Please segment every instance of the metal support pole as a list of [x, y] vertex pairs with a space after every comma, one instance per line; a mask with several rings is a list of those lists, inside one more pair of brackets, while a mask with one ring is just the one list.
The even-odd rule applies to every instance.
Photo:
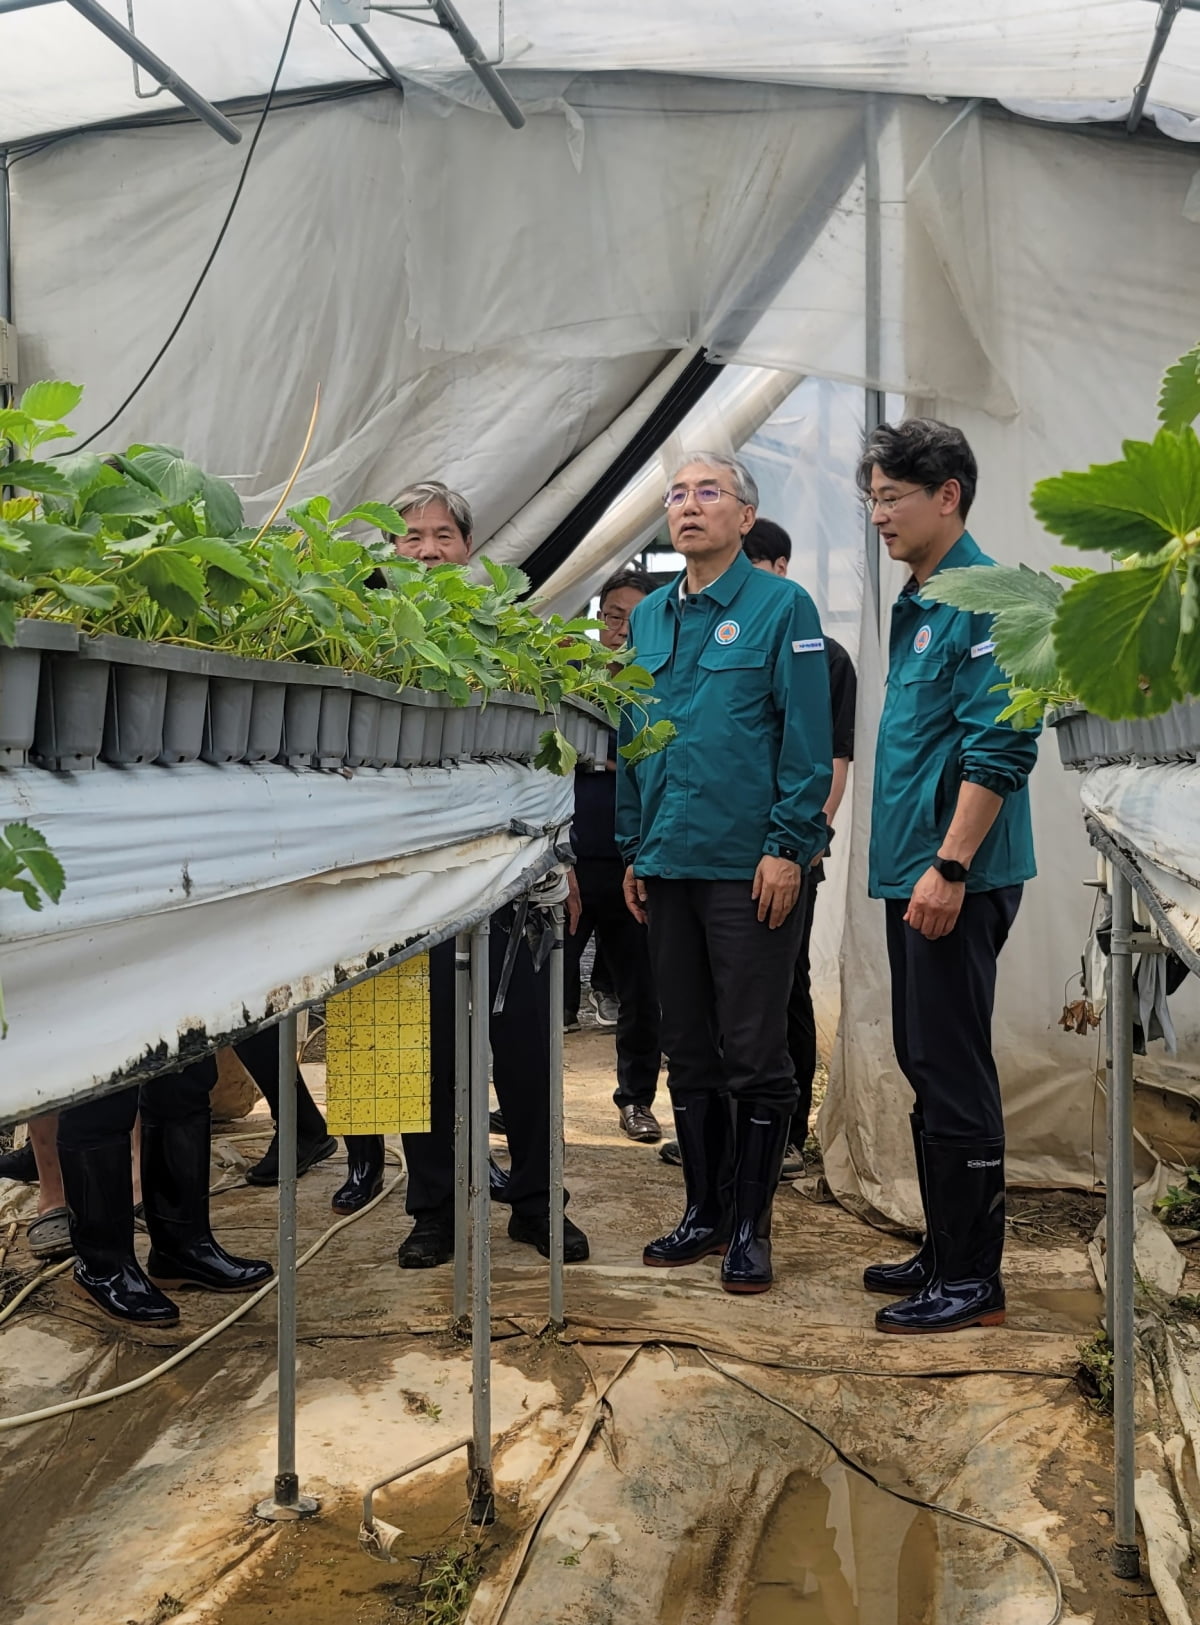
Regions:
[[1135, 88], [1130, 111], [1126, 123], [1127, 132], [1131, 134], [1136, 131], [1143, 115], [1156, 68], [1166, 46], [1178, 13], [1184, 6], [1184, 0], [1160, 0], [1158, 17], [1147, 61], [1141, 78]]
[[278, 1028], [278, 1264], [277, 1381], [278, 1387], [277, 1466], [273, 1496], [257, 1505], [256, 1515], [270, 1521], [288, 1521], [315, 1514], [319, 1504], [314, 1498], [300, 1495], [295, 1456], [296, 1375], [296, 1327], [297, 1051], [297, 1023], [295, 1013], [283, 1017]]
[[551, 1326], [557, 1330], [565, 1324], [563, 1276], [564, 1262], [564, 1205], [563, 1182], [564, 1147], [563, 1076], [564, 990], [564, 907], [558, 903], [550, 909], [555, 935], [550, 961], [549, 1108], [550, 1153], [549, 1184], [549, 1239], [550, 1243], [549, 1276], [549, 1318]]
[[241, 131], [230, 120], [178, 75], [126, 27], [115, 19], [98, 0], [67, 0], [68, 4], [207, 125], [230, 144], [239, 144], [242, 138]]
[[0, 149], [0, 320], [12, 321], [12, 311], [11, 278], [12, 274], [11, 207], [9, 164], [9, 154], [7, 149]]
[[1108, 1108], [1112, 1126], [1112, 1167], [1107, 1199], [1112, 1211], [1111, 1246], [1106, 1268], [1108, 1319], [1113, 1351], [1115, 1484], [1114, 1497], [1114, 1537], [1110, 1561], [1113, 1573], [1122, 1578], [1137, 1578], [1139, 1569], [1134, 1492], [1135, 1468], [1134, 1397], [1134, 1279], [1132, 977], [1133, 904], [1130, 881], [1116, 865], [1112, 866], [1111, 1006], [1112, 1012], [1112, 1085]]
[[455, 1175], [453, 1316], [456, 1324], [464, 1322], [469, 1311], [469, 1254], [470, 1154], [471, 978], [470, 935], [459, 935], [455, 941], [455, 1091], [454, 1136]]
[[432, 8], [441, 26], [451, 35], [468, 65], [489, 94], [507, 123], [514, 129], [524, 128], [526, 118], [507, 87], [490, 62], [451, 0], [431, 0]]
[[[867, 382], [864, 404], [864, 429], [866, 438], [885, 420], [885, 393], [877, 387], [882, 374], [882, 240], [879, 141], [881, 124], [876, 96], [867, 94], [864, 111], [864, 216], [865, 246], [864, 369]], [[880, 616], [880, 546], [878, 533], [868, 510], [865, 523], [866, 575], [877, 629]]]
[[491, 1441], [490, 1351], [490, 1198], [488, 1114], [489, 1106], [490, 924], [486, 918], [472, 930], [470, 948], [470, 1102], [471, 1222], [472, 1440], [469, 1459], [470, 1522], [489, 1525], [495, 1517]]
[[359, 24], [350, 24], [350, 30], [375, 60], [392, 84], [403, 96], [405, 92], [404, 81], [388, 56], [376, 42], [366, 26]]

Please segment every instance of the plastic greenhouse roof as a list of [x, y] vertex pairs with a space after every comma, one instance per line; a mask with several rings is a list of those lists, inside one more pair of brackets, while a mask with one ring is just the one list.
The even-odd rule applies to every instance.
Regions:
[[[1062, 119], [1123, 118], [1145, 67], [1159, 13], [1152, 0], [1063, 0], [1052, 6], [1021, 0], [852, 0], [799, 5], [796, 0], [712, 0], [684, 9], [677, 0], [505, 0], [505, 67], [572, 73], [633, 69], [947, 97], [992, 97], [1019, 109]], [[166, 107], [174, 98], [138, 99], [130, 61], [62, 0], [24, 10], [0, 11], [0, 144]], [[289, 0], [135, 0], [137, 35], [203, 96], [215, 102], [262, 94], [270, 86], [293, 7]], [[353, 35], [321, 25], [318, 0], [302, 1], [280, 88], [294, 90], [378, 76]], [[1200, 115], [1200, 14], [1184, 9], [1177, 18], [1153, 80], [1149, 109], [1169, 134], [1193, 138], [1187, 120]], [[442, 30], [374, 11], [370, 31], [402, 73], [417, 77], [465, 74], [456, 46]], [[458, 0], [460, 12], [490, 57], [498, 48], [499, 0]], [[103, 2], [123, 24], [127, 7], [118, 0]]]

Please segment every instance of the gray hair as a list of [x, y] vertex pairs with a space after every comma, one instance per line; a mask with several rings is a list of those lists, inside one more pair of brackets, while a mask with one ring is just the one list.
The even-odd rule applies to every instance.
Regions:
[[473, 532], [473, 515], [469, 502], [465, 496], [439, 481], [427, 480], [417, 482], [403, 489], [394, 499], [391, 505], [402, 515], [415, 509], [421, 509], [436, 501], [444, 504], [454, 519], [464, 540], [469, 542]]
[[734, 493], [738, 501], [757, 508], [759, 501], [759, 494], [756, 482], [744, 464], [736, 458], [721, 453], [699, 450], [687, 455], [675, 470], [670, 483], [674, 484], [683, 468], [697, 463], [726, 471], [730, 474]]

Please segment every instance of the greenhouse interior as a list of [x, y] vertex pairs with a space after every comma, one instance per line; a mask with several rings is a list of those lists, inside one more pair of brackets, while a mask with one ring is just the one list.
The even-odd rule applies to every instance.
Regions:
[[[1187, 1625], [1200, 1616], [1200, 451], [1200, 0], [990, 0], [697, 1], [413, 0], [0, 0], [0, 1171], [0, 1602], [11, 1625], [361, 1621], [361, 1625], [743, 1625]], [[621, 782], [656, 783], [688, 742], [652, 726], [670, 674], [635, 648], [601, 643], [605, 589], [633, 569], [680, 601], [696, 589], [668, 497], [695, 467], [747, 475], [756, 511], [792, 537], [788, 571], [857, 672], [852, 761], [811, 924], [814, 1108], [774, 1197], [774, 1285], [741, 1296], [719, 1257], [647, 1270], [641, 1249], [680, 1217], [667, 1051], [644, 1144], [612, 1101], [623, 1039], [612, 947], [573, 948], [575, 808], [631, 730]], [[861, 460], [879, 426], [916, 418], [954, 426], [979, 462], [970, 531], [1014, 596], [995, 598], [996, 704], [1043, 720], [1028, 788], [1036, 866], [998, 966], [991, 1040], [1003, 1101], [1006, 1312], [934, 1338], [882, 1336], [862, 1271], [928, 1233], [871, 846], [893, 619], [911, 573], [880, 541]], [[214, 1074], [204, 1199], [242, 1296], [183, 1291], [174, 1317], [114, 1320], [74, 1264], [80, 1124], [140, 1098], [141, 1188], [116, 1171], [147, 1280], [169, 1287], [161, 1190], [179, 1102]], [[403, 1136], [436, 1134], [446, 1143], [446, 1256], [422, 1273], [401, 1266], [416, 1198]], [[513, 1069], [520, 1055], [548, 1142], [550, 1204], [522, 1226]], [[441, 492], [470, 560], [403, 550]], [[521, 1029], [524, 942], [549, 1004], [537, 1033]], [[36, 1129], [56, 1116], [66, 1197], [53, 1198]], [[454, 1099], [430, 1106], [431, 1053], [440, 1043]], [[353, 1200], [357, 1144], [379, 1159]]]

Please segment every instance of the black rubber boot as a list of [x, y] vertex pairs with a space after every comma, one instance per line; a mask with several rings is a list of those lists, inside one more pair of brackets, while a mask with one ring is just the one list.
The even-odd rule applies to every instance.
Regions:
[[143, 1105], [141, 1121], [141, 1165], [145, 1219], [151, 1242], [146, 1272], [155, 1285], [166, 1288], [193, 1286], [216, 1292], [247, 1292], [270, 1280], [275, 1271], [268, 1261], [239, 1258], [227, 1253], [212, 1236], [209, 1220], [210, 1120], [208, 1113], [159, 1121], [149, 1117]]
[[951, 1331], [972, 1325], [1001, 1325], [1005, 1318], [1005, 1294], [1000, 1276], [1005, 1234], [1004, 1138], [968, 1142], [932, 1140], [926, 1136], [923, 1141], [934, 1263], [933, 1279], [915, 1295], [879, 1310], [875, 1326], [882, 1332], [916, 1335]]
[[[509, 1218], [508, 1236], [515, 1241], [533, 1246], [540, 1255], [548, 1259], [550, 1255], [550, 1229], [548, 1213], [529, 1214], [514, 1211]], [[586, 1234], [564, 1214], [563, 1223], [563, 1259], [566, 1264], [584, 1262], [590, 1257], [590, 1246]]]
[[772, 1208], [791, 1128], [791, 1115], [774, 1107], [739, 1101], [737, 1116], [736, 1151], [733, 1184], [733, 1221], [731, 1237], [721, 1270], [721, 1284], [726, 1292], [745, 1294], [766, 1292], [773, 1283], [770, 1237]]
[[454, 1254], [454, 1213], [440, 1210], [415, 1214], [413, 1228], [398, 1249], [397, 1261], [401, 1269], [423, 1269], [441, 1266], [450, 1261]]
[[918, 1180], [925, 1222], [925, 1234], [920, 1248], [914, 1256], [902, 1263], [867, 1266], [863, 1278], [865, 1289], [872, 1292], [900, 1296], [912, 1295], [927, 1285], [933, 1276], [933, 1248], [930, 1232], [929, 1209], [921, 1123], [922, 1119], [914, 1112], [910, 1118]]
[[331, 1199], [332, 1210], [339, 1215], [350, 1215], [358, 1212], [379, 1195], [382, 1189], [385, 1163], [385, 1143], [382, 1135], [346, 1135], [344, 1139], [348, 1156], [347, 1178]]
[[[297, 1175], [301, 1175], [315, 1164], [335, 1154], [338, 1142], [328, 1134], [324, 1117], [310, 1095], [302, 1076], [297, 1073]], [[245, 1176], [248, 1183], [257, 1186], [273, 1186], [278, 1184], [278, 1135], [277, 1131], [261, 1161], [248, 1169]], [[268, 1078], [265, 1082], [256, 1076], [255, 1081], [271, 1108], [273, 1118], [278, 1124], [279, 1088], [277, 1078]]]
[[732, 1130], [728, 1098], [715, 1092], [701, 1092], [673, 1097], [674, 1119], [685, 1184], [686, 1208], [681, 1221], [671, 1233], [650, 1242], [643, 1251], [643, 1264], [653, 1267], [680, 1267], [725, 1250], [731, 1230], [728, 1176]]
[[39, 1177], [36, 1160], [31, 1142], [27, 1142], [19, 1148], [0, 1154], [0, 1179], [8, 1179], [19, 1183], [34, 1184], [39, 1183]]
[[169, 1326], [179, 1322], [179, 1308], [154, 1285], [140, 1267], [134, 1252], [131, 1146], [128, 1132], [85, 1149], [59, 1144], [59, 1157], [69, 1214], [71, 1240], [76, 1256], [73, 1282], [75, 1290], [95, 1303], [105, 1314], [122, 1323], [143, 1326]]

